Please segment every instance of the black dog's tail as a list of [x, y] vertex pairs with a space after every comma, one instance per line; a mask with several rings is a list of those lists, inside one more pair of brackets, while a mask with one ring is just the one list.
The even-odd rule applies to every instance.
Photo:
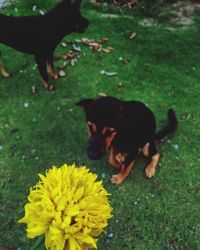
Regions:
[[173, 109], [169, 109], [168, 112], [168, 118], [169, 124], [163, 129], [156, 133], [155, 138], [155, 139], [157, 142], [161, 141], [165, 139], [170, 135], [176, 131], [178, 124], [177, 118], [175, 113]]

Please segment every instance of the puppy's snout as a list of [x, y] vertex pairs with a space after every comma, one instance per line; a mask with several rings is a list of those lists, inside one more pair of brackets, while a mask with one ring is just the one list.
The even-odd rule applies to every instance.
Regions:
[[87, 152], [90, 159], [96, 160], [101, 158], [104, 154], [105, 150], [100, 140], [97, 139], [99, 138], [93, 138], [89, 141], [88, 146]]
[[92, 150], [88, 150], [88, 157], [91, 159], [95, 160], [99, 159], [99, 153]]

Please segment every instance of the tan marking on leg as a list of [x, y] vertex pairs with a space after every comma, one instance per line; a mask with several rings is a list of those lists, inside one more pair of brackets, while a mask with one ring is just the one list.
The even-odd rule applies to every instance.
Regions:
[[123, 166], [119, 174], [115, 175], [112, 175], [111, 181], [112, 183], [117, 185], [121, 184], [130, 173], [133, 167], [134, 161], [130, 163], [127, 167]]
[[47, 64], [47, 68], [49, 72], [51, 77], [55, 80], [59, 79], [58, 78], [58, 74], [56, 74], [52, 66], [48, 61]]
[[149, 145], [151, 144], [147, 143], [145, 145], [141, 150], [144, 156], [148, 157], [149, 155]]
[[153, 156], [152, 156], [150, 164], [146, 167], [145, 171], [146, 177], [151, 178], [153, 176], [154, 176], [158, 162], [160, 156], [158, 152], [157, 154], [156, 154]]
[[115, 148], [113, 146], [110, 151], [110, 153], [108, 161], [111, 166], [117, 169], [120, 169], [121, 167], [120, 163], [116, 160], [116, 155], [117, 153]]
[[113, 132], [110, 136], [106, 137], [105, 141], [106, 147], [106, 151], [108, 149], [116, 135], [117, 135], [117, 132]]
[[4, 68], [1, 62], [0, 63], [0, 71], [4, 78], [5, 77], [6, 78], [10, 77], [10, 75]]
[[123, 165], [124, 162], [128, 154], [123, 152], [124, 153], [121, 152], [116, 155], [116, 159], [119, 163]]

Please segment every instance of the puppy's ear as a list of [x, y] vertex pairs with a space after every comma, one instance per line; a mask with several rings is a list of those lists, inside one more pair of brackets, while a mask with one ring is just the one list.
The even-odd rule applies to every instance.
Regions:
[[95, 106], [96, 102], [96, 100], [94, 99], [84, 99], [80, 100], [80, 101], [76, 103], [76, 105], [82, 107], [85, 111], [89, 111], [90, 110]]

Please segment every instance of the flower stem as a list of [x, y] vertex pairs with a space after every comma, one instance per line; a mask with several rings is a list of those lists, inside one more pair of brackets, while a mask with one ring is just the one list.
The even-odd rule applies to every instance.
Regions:
[[44, 241], [45, 235], [41, 235], [43, 236], [38, 237], [34, 244], [29, 250], [36, 250]]

